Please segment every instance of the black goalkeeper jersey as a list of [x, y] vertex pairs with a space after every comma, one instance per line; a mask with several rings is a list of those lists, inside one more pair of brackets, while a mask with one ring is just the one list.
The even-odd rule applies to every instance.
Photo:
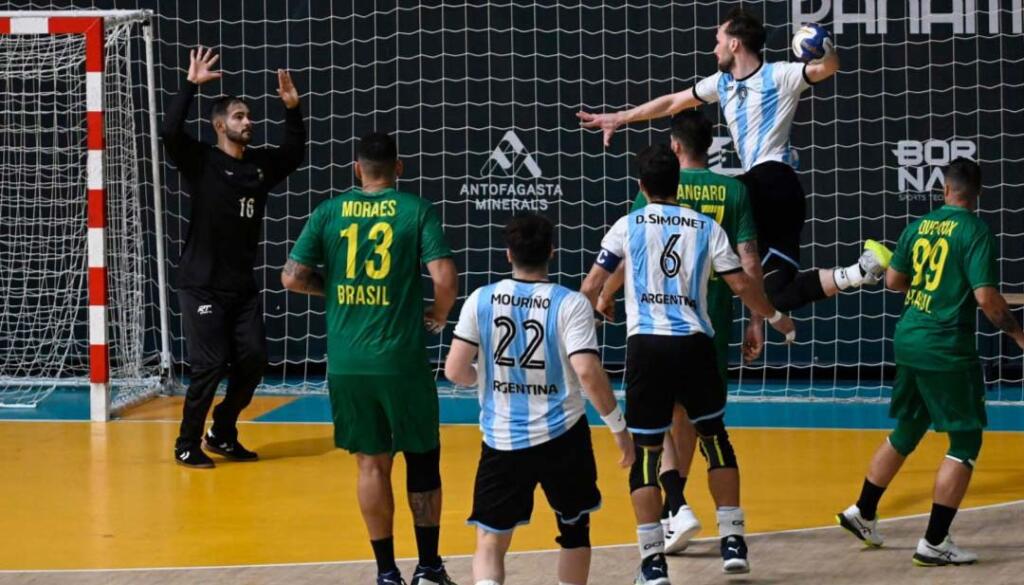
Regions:
[[280, 147], [246, 148], [241, 159], [235, 159], [213, 145], [198, 141], [184, 131], [185, 118], [198, 86], [187, 82], [185, 87], [172, 101], [164, 117], [161, 133], [168, 155], [184, 178], [191, 198], [191, 208], [188, 233], [180, 261], [177, 283], [183, 289], [206, 289], [230, 291], [256, 291], [257, 287], [253, 272], [268, 193], [300, 165], [304, 157], [306, 134], [300, 107], [286, 109], [285, 138]]

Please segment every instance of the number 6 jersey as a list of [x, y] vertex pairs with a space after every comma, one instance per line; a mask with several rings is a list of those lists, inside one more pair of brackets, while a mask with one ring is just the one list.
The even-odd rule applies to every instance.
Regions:
[[712, 267], [719, 275], [740, 271], [741, 266], [724, 230], [709, 217], [674, 204], [652, 203], [619, 219], [604, 237], [596, 263], [612, 273], [621, 262], [625, 262], [625, 295], [628, 336], [643, 334], [680, 336], [703, 333], [711, 337], [715, 335], [707, 313], [707, 285]]
[[506, 279], [473, 291], [464, 304], [455, 331], [455, 337], [478, 347], [478, 389], [481, 408], [480, 423], [485, 443], [492, 448], [507, 451], [534, 446], [556, 438], [572, 427], [584, 414], [584, 403], [579, 382], [569, 360], [570, 356], [583, 352], [599, 353], [592, 307], [582, 294], [549, 282]]

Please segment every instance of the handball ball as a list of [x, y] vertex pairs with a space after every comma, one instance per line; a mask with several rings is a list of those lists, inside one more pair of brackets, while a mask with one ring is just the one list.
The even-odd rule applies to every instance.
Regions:
[[792, 50], [799, 61], [806, 62], [821, 59], [833, 50], [833, 43], [830, 33], [823, 27], [815, 23], [803, 24], [799, 31], [794, 35], [792, 42]]

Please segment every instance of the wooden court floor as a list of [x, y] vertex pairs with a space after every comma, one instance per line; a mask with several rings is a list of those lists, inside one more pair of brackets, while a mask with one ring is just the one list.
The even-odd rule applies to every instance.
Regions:
[[[0, 573], [0, 583], [99, 582], [173, 583], [221, 580], [208, 571], [109, 572], [105, 569], [314, 564], [261, 569], [234, 568], [222, 576], [229, 582], [260, 583], [318, 582], [316, 575], [333, 576], [330, 582], [353, 583], [372, 582], [371, 553], [354, 498], [355, 466], [351, 456], [332, 448], [331, 427], [321, 424], [244, 423], [241, 437], [264, 458], [256, 464], [223, 463], [213, 470], [187, 470], [172, 463], [171, 448], [178, 426], [173, 422], [140, 420], [100, 424], [81, 422], [0, 422], [0, 503], [0, 570], [47, 572]], [[743, 502], [751, 533], [831, 526], [833, 514], [855, 499], [868, 458], [886, 432], [876, 430], [734, 429], [733, 433], [743, 477]], [[624, 471], [615, 467], [612, 441], [604, 428], [593, 429], [605, 506], [592, 518], [594, 545], [609, 547], [595, 552], [595, 583], [627, 583], [635, 564], [635, 536]], [[820, 574], [823, 558], [801, 560], [804, 548], [816, 550], [835, 538], [836, 546], [812, 555], [845, 555], [902, 569], [925, 521], [920, 519], [893, 523], [895, 534], [904, 534], [893, 547], [869, 558], [834, 530], [766, 536], [762, 554], [755, 547], [752, 557], [786, 560], [772, 571], [782, 571], [790, 577], [757, 582], [836, 582]], [[479, 431], [470, 425], [442, 428], [445, 499], [441, 550], [447, 558], [472, 553], [474, 533], [464, 522], [469, 512], [473, 474], [479, 450]], [[1024, 518], [1020, 505], [963, 513], [953, 530], [964, 529], [960, 541], [993, 562], [962, 570], [989, 577], [964, 582], [1007, 582], [988, 572], [1012, 567], [1013, 578], [1024, 574]], [[1024, 433], [989, 432], [965, 507], [989, 506], [1024, 500]], [[928, 512], [934, 471], [946, 448], [944, 437], [930, 433], [884, 498], [879, 513], [891, 518]], [[533, 524], [519, 529], [512, 550], [522, 552], [554, 549], [555, 522], [543, 501], [538, 501]], [[686, 494], [706, 528], [700, 536], [714, 536], [714, 515], [702, 465], [695, 464]], [[404, 466], [398, 462], [395, 485], [400, 508], [396, 525], [397, 554], [402, 558], [416, 555], [410, 518], [404, 507]], [[695, 546], [690, 558], [673, 561], [673, 571], [707, 573], [708, 582], [719, 582], [716, 550], [711, 542]], [[532, 553], [513, 562], [527, 571], [520, 582], [550, 582], [549, 570], [538, 563], [545, 553]], [[463, 584], [469, 582], [467, 561], [456, 558], [452, 566]], [[1007, 520], [979, 526], [978, 515], [1003, 517]]]

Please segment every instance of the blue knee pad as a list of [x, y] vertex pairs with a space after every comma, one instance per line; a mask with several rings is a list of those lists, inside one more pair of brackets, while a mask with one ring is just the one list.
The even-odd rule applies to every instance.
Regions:
[[974, 468], [976, 460], [979, 454], [982, 443], [982, 429], [974, 429], [976, 430], [958, 431], [952, 431], [948, 433], [950, 445], [947, 455], [948, 458], [955, 460], [959, 462], [970, 469]]

